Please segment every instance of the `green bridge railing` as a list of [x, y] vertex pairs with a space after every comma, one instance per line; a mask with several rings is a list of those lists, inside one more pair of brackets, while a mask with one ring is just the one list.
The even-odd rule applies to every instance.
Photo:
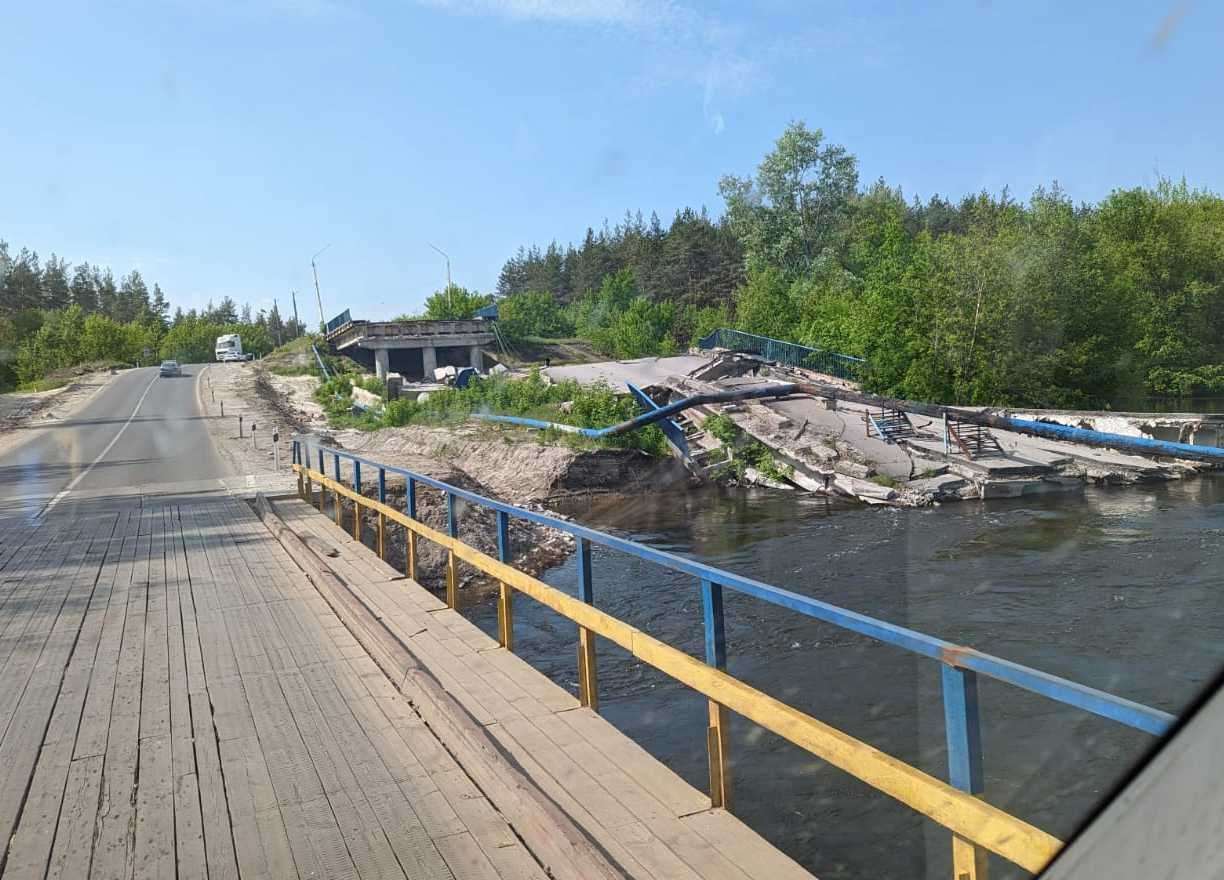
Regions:
[[703, 349], [722, 348], [756, 354], [764, 359], [791, 366], [817, 371], [845, 379], [855, 380], [863, 378], [868, 363], [864, 359], [726, 328], [713, 331], [698, 342], [698, 347]]

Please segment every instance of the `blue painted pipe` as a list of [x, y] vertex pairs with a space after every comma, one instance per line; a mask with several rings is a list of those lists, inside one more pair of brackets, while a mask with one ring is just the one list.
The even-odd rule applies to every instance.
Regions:
[[1010, 417], [937, 405], [887, 398], [855, 391], [838, 386], [812, 383], [781, 383], [712, 393], [704, 393], [688, 397], [612, 426], [596, 429], [510, 416], [474, 414], [473, 418], [578, 434], [597, 439], [641, 428], [694, 406], [750, 399], [774, 398], [800, 394], [859, 403], [871, 406], [917, 413], [940, 419], [945, 415], [957, 421], [1033, 436], [1143, 455], [1182, 459], [1224, 464], [1224, 448], [1120, 435], [1058, 424]]
[[881, 397], [832, 386], [803, 383], [799, 387], [803, 393], [855, 402], [871, 406], [912, 412], [940, 419], [946, 416], [957, 421], [1038, 437], [1142, 455], [1200, 461], [1224, 465], [1224, 448], [1121, 435], [1068, 426], [1055, 423], [1015, 418], [990, 413]]
[[473, 414], [473, 419], [514, 424], [540, 429], [549, 429], [578, 434], [597, 439], [638, 429], [667, 418], [685, 409], [706, 404], [731, 402], [748, 399], [784, 397], [800, 392], [801, 386], [792, 382], [772, 385], [737, 389], [721, 392], [704, 393], [685, 398], [642, 414], [632, 419], [604, 428], [581, 428], [576, 426], [519, 417], [481, 414]]

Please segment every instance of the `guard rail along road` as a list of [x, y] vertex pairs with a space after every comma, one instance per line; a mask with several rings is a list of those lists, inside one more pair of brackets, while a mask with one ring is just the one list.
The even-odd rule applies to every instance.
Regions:
[[[930, 818], [951, 831], [953, 880], [984, 880], [991, 851], [1033, 873], [1041, 870], [1063, 846], [1061, 840], [981, 799], [984, 789], [977, 681], [985, 676], [1159, 737], [1176, 721], [1171, 714], [1087, 686], [793, 592], [557, 518], [512, 506], [402, 468], [386, 465], [343, 451], [294, 439], [293, 462], [300, 496], [313, 500], [317, 483], [320, 511], [329, 492], [339, 524], [345, 502], [377, 515], [377, 552], [386, 557], [388, 521], [405, 527], [407, 576], [416, 580], [418, 538], [433, 542], [447, 550], [446, 604], [458, 607], [457, 561], [461, 560], [498, 581], [498, 642], [509, 651], [514, 648], [514, 596], [519, 592], [578, 624], [579, 703], [598, 709], [597, 637], [609, 640], [651, 666], [707, 697], [709, 703], [707, 737], [710, 800], [714, 807], [729, 807], [731, 783], [727, 770], [727, 713], [735, 712]], [[723, 591], [732, 590], [930, 659], [940, 665], [948, 760], [947, 782], [921, 771], [727, 674]], [[597, 609], [590, 550], [596, 544], [691, 576], [702, 601], [705, 650], [704, 662]], [[576, 598], [510, 566], [509, 523], [512, 516], [570, 534], [576, 539], [578, 581]], [[456, 502], [473, 504], [496, 512], [498, 559], [481, 552], [459, 539]], [[446, 498], [447, 532], [437, 531], [417, 519], [417, 489], [423, 486], [441, 491]], [[387, 503], [388, 477], [404, 480], [404, 510]], [[362, 517], [353, 516], [355, 533]]]

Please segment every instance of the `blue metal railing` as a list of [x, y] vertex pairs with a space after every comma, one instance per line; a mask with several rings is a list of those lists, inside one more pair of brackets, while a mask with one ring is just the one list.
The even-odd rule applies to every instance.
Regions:
[[820, 372], [846, 379], [861, 379], [867, 364], [865, 359], [810, 347], [728, 328], [724, 328], [714, 331], [697, 342], [700, 349], [723, 348], [754, 353], [766, 360]]
[[[458, 538], [458, 524], [454, 515], [456, 498], [496, 511], [499, 531], [499, 559], [508, 558], [506, 522], [510, 516], [567, 533], [576, 538], [580, 553], [581, 599], [592, 603], [589, 548], [592, 543], [693, 577], [702, 597], [707, 661], [721, 668], [727, 662], [722, 590], [729, 589], [933, 660], [940, 664], [951, 785], [977, 795], [983, 786], [977, 676], [981, 675], [1154, 735], [1164, 735], [1177, 720], [1174, 715], [1110, 693], [760, 581], [548, 515], [516, 507], [403, 468], [387, 465], [330, 447], [316, 446], [317, 471], [325, 474], [325, 456], [332, 457], [334, 480], [341, 481], [341, 459], [351, 463], [354, 476], [353, 489], [361, 493], [361, 464], [377, 474], [380, 500], [385, 502], [386, 473], [397, 474], [406, 480], [406, 514], [416, 520], [417, 487], [422, 484], [444, 492], [447, 502], [447, 533]], [[306, 465], [311, 463], [309, 444], [301, 438], [293, 439], [293, 462]]]
[[329, 335], [336, 330], [352, 321], [349, 308], [344, 311], [332, 319], [326, 322], [325, 327], [325, 333]]

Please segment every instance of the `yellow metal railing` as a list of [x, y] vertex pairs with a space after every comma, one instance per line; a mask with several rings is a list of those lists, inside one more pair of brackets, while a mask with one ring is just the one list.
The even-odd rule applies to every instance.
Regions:
[[[378, 515], [378, 548], [385, 557], [385, 526], [388, 520], [405, 527], [408, 546], [406, 574], [415, 581], [417, 564], [416, 537], [432, 541], [447, 550], [447, 602], [452, 609], [457, 603], [456, 564], [459, 559], [499, 581], [498, 628], [501, 646], [512, 650], [513, 591], [519, 591], [579, 625], [579, 694], [582, 705], [596, 707], [595, 635], [617, 644], [641, 660], [708, 698], [710, 702], [709, 754], [712, 804], [726, 806], [726, 711], [735, 712], [943, 825], [953, 833], [953, 880], [985, 880], [984, 848], [1032, 872], [1039, 872], [1063, 846], [1061, 841], [1031, 824], [875, 748], [599, 610], [393, 508], [301, 464], [294, 464], [301, 496], [313, 501], [313, 483], [319, 484], [319, 510], [323, 510], [327, 491], [333, 493], [337, 522], [341, 522], [340, 499], [346, 498]], [[360, 537], [360, 517], [355, 513], [354, 535]]]

